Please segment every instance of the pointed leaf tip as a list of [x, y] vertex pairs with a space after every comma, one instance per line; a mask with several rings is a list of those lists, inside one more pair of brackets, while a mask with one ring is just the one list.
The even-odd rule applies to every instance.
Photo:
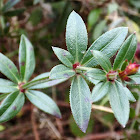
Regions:
[[54, 112], [54, 114], [53, 112], [54, 116], [60, 119], [62, 119], [62, 117], [61, 113]]
[[69, 16], [67, 21], [66, 32], [66, 43], [68, 51], [71, 53], [74, 58], [75, 62], [80, 62], [84, 54], [83, 52], [85, 52], [87, 48], [88, 40], [86, 27], [84, 22], [80, 15], [74, 11], [72, 11]]
[[[89, 102], [89, 101], [91, 98], [90, 90], [86, 82], [81, 76], [76, 76], [78, 77], [74, 77], [74, 78], [71, 85], [70, 94], [70, 103], [71, 109], [73, 116], [74, 119], [76, 123], [81, 130], [81, 131], [85, 133], [87, 129], [88, 123], [90, 118], [91, 108], [91, 102]], [[88, 102], [87, 100], [88, 99]]]

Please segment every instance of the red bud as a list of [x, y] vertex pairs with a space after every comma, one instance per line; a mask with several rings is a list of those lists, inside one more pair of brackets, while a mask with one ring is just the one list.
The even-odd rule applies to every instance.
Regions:
[[125, 70], [127, 75], [131, 75], [137, 73], [140, 66], [139, 64], [134, 63], [130, 63], [126, 68]]
[[108, 72], [106, 76], [107, 76], [107, 80], [109, 81], [113, 81], [117, 79], [118, 72], [114, 71], [112, 71], [112, 70]]
[[79, 66], [80, 65], [78, 61], [77, 63], [73, 64], [73, 69], [76, 69], [78, 65]]

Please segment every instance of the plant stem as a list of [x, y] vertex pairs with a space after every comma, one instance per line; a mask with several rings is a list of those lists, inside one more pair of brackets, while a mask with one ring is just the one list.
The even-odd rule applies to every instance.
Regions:
[[35, 140], [40, 140], [39, 135], [37, 129], [37, 127], [35, 117], [34, 110], [34, 106], [32, 104], [32, 110], [31, 117], [32, 127], [35, 138]]
[[86, 71], [94, 69], [95, 68], [85, 67], [79, 66], [75, 69], [78, 70], [82, 70]]
[[98, 105], [92, 105], [92, 109], [95, 109], [107, 112], [112, 113], [113, 113], [113, 112], [111, 108]]
[[5, 25], [5, 21], [3, 16], [1, 14], [0, 18], [1, 26], [4, 31]]
[[48, 77], [44, 77], [36, 80], [31, 81], [23, 85], [22, 88], [25, 89], [37, 84], [46, 82], [50, 80], [51, 79], [47, 79], [50, 77], [48, 75]]

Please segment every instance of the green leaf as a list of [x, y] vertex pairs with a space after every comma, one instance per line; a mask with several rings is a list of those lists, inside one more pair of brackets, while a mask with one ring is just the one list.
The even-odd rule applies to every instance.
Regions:
[[19, 93], [17, 90], [16, 92], [14, 92], [10, 94], [5, 98], [0, 106], [0, 123], [5, 122], [11, 119], [15, 116], [16, 116], [16, 115], [21, 109], [24, 104], [25, 97], [23, 93]]
[[35, 85], [45, 83], [45, 82], [50, 80], [49, 79], [50, 72], [47, 72], [43, 73], [37, 76], [29, 82], [26, 83], [21, 87], [25, 88], [25, 89]]
[[130, 108], [128, 98], [126, 94], [125, 95], [125, 91], [124, 88], [122, 84], [116, 81], [113, 83], [110, 82], [109, 98], [112, 109], [116, 118], [120, 124], [121, 124], [124, 128], [127, 122], [129, 117]]
[[140, 1], [138, 0], [129, 0], [130, 3], [137, 8], [140, 8]]
[[137, 35], [133, 34], [129, 36], [123, 44], [118, 53], [116, 57], [114, 62], [113, 69], [115, 70], [121, 67], [122, 64], [124, 60], [126, 60], [130, 61], [134, 56], [136, 50], [137, 44], [136, 36]]
[[1, 101], [7, 97], [10, 93], [6, 93], [4, 94], [0, 94], [0, 101]]
[[94, 57], [93, 56], [90, 51], [93, 50], [98, 50], [102, 52], [107, 56], [110, 58], [115, 54], [125, 39], [127, 35], [128, 31], [128, 28], [126, 27], [119, 27], [114, 29], [113, 29], [107, 32], [98, 38], [90, 47], [85, 54], [81, 63], [82, 65], [90, 67], [96, 66], [98, 64]]
[[118, 10], [119, 7], [117, 3], [113, 2], [112, 2], [108, 4], [108, 14], [110, 14]]
[[52, 68], [51, 72], [50, 73], [50, 79], [60, 79], [69, 78], [75, 75], [75, 71], [61, 64], [59, 65], [58, 65]]
[[27, 82], [33, 73], [35, 68], [35, 59], [33, 47], [29, 40], [23, 35], [21, 37], [19, 51], [19, 64], [20, 68], [21, 80], [26, 82], [26, 80]]
[[7, 93], [17, 91], [18, 89], [16, 84], [8, 80], [7, 80], [0, 78], [0, 93]]
[[111, 63], [108, 57], [101, 52], [99, 51], [93, 50], [92, 53], [96, 60], [103, 69], [107, 72], [108, 72], [112, 69], [111, 64]]
[[15, 5], [22, 0], [8, 0], [7, 2], [2, 9], [3, 12], [6, 12]]
[[124, 89], [125, 93], [130, 101], [135, 102], [136, 100], [132, 93], [130, 91], [127, 87], [124, 87]]
[[53, 50], [56, 55], [61, 62], [65, 65], [71, 68], [72, 68], [72, 67], [74, 63], [74, 59], [72, 55], [67, 51], [63, 49], [55, 47], [52, 47]]
[[98, 38], [103, 32], [105, 28], [106, 24], [106, 20], [103, 20], [99, 22], [95, 27], [93, 33], [93, 38], [94, 40]]
[[47, 95], [42, 92], [33, 90], [29, 90], [28, 92], [27, 90], [25, 94], [27, 97], [31, 102], [33, 104], [40, 109], [45, 112], [55, 116], [59, 118], [61, 118], [61, 114], [59, 109], [54, 101]]
[[90, 120], [91, 106], [91, 97], [90, 90], [85, 80], [80, 76], [75, 76], [72, 82], [70, 92], [70, 104], [73, 116], [79, 128], [85, 133], [88, 126], [89, 118]]
[[59, 84], [69, 79], [64, 78], [66, 79], [58, 79], [44, 82], [41, 81], [40, 83], [34, 85], [29, 87], [28, 89], [42, 89], [47, 88], [58, 85]]
[[96, 80], [92, 78], [87, 76], [84, 74], [81, 75], [87, 80], [93, 84], [95, 84], [96, 85], [99, 81], [100, 83], [100, 80]]
[[92, 102], [96, 102], [100, 100], [107, 94], [108, 94], [109, 88], [109, 82], [98, 82], [100, 83], [96, 84], [92, 91]]
[[85, 136], [90, 133], [92, 133], [94, 126], [94, 122], [93, 118], [89, 120], [89, 123], [86, 133], [84, 133], [79, 129], [72, 116], [72, 114], [69, 120], [70, 121], [69, 125], [70, 123], [70, 129], [73, 135], [79, 138], [80, 137], [81, 138]]
[[33, 3], [35, 5], [39, 3], [41, 1], [39, 0], [34, 0]]
[[10, 10], [4, 13], [4, 16], [12, 17], [13, 16], [17, 16], [21, 14], [25, 11], [25, 8], [19, 8], [21, 9]]
[[37, 76], [30, 81], [35, 81], [45, 79], [49, 77], [50, 73], [51, 72], [47, 72], [43, 73]]
[[41, 7], [37, 7], [33, 9], [30, 15], [29, 20], [33, 26], [36, 26], [40, 23], [43, 18], [43, 9]]
[[68, 51], [71, 53], [74, 58], [75, 62], [80, 62], [80, 61], [82, 58], [87, 48], [88, 39], [87, 36], [87, 32], [86, 27], [81, 17], [74, 11], [72, 11], [68, 19], [66, 29], [66, 43]]
[[96, 68], [92, 68], [92, 69], [84, 73], [85, 76], [91, 79], [92, 78], [93, 79], [100, 80], [101, 81], [106, 79], [106, 73], [102, 70]]
[[140, 74], [137, 74], [133, 75], [127, 76], [134, 81], [136, 85], [137, 84], [140, 84]]
[[95, 9], [91, 11], [88, 16], [88, 27], [90, 30], [92, 26], [98, 21], [101, 11], [100, 9]]
[[13, 62], [11, 60], [1, 53], [0, 54], [0, 69], [1, 73], [2, 73], [6, 76], [11, 80], [16, 83], [18, 83], [20, 78], [19, 79], [19, 74], [17, 69]]

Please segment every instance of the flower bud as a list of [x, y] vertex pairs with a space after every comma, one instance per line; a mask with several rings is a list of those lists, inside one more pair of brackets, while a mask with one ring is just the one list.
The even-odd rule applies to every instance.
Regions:
[[131, 63], [126, 67], [125, 71], [127, 75], [131, 75], [137, 73], [140, 66], [140, 65], [135, 63]]
[[73, 64], [73, 69], [75, 70], [77, 67], [78, 66], [80, 65], [78, 61], [77, 63]]
[[107, 80], [109, 81], [113, 81], [117, 79], [118, 72], [112, 70], [108, 72], [106, 76], [107, 76]]
[[119, 74], [120, 78], [125, 81], [130, 81], [130, 79], [127, 75], [126, 71], [125, 70], [121, 72], [119, 72]]

